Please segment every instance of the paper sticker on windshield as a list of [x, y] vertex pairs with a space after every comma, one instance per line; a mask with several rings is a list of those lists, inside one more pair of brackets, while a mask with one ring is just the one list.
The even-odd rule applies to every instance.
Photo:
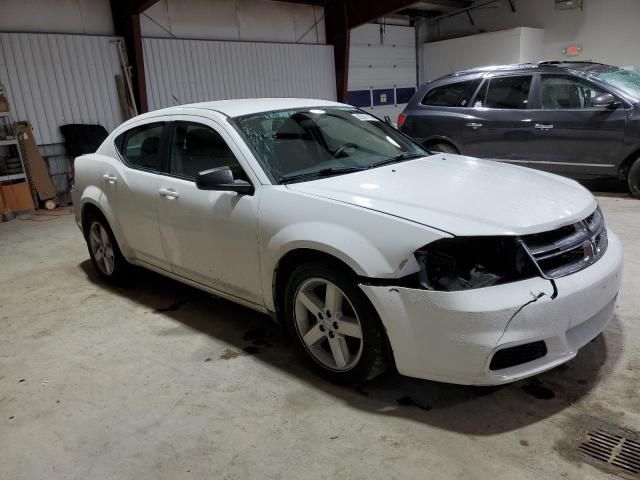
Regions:
[[371, 115], [364, 113], [353, 113], [352, 116], [362, 121], [379, 121], [379, 119]]

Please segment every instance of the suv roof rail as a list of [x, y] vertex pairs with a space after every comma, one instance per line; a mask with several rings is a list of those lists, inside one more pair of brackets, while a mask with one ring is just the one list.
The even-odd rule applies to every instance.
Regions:
[[600, 62], [586, 61], [581, 61], [575, 60], [577, 61], [567, 60], [547, 60], [543, 61], [537, 62], [537, 65], [545, 65], [545, 66], [549, 65], [553, 66], [560, 65], [573, 65], [577, 64], [584, 65], [604, 65]]

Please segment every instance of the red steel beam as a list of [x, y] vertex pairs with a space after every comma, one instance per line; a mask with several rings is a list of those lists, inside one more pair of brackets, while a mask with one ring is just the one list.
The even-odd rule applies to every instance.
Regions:
[[110, 0], [113, 20], [116, 34], [124, 38], [128, 58], [133, 70], [133, 80], [134, 94], [137, 104], [139, 113], [143, 113], [148, 111], [148, 105], [142, 41], [140, 23], [140, 15], [159, 0], [139, 0], [135, 1], [119, 0]]

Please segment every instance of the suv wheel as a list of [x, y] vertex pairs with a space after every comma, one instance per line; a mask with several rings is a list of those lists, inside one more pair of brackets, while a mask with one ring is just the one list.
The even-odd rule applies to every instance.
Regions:
[[358, 287], [355, 277], [342, 269], [317, 263], [311, 263], [300, 266], [292, 273], [285, 291], [285, 308], [286, 324], [300, 350], [319, 374], [334, 382], [344, 384], [358, 384], [376, 376], [384, 371], [388, 362], [386, 339], [379, 317], [370, 302]]
[[459, 152], [455, 147], [450, 144], [442, 142], [438, 143], [437, 143], [427, 146], [426, 148], [431, 151], [454, 154], [459, 154]]
[[632, 196], [636, 198], [640, 198], [640, 156], [633, 163], [629, 169], [627, 175], [627, 182], [629, 191]]

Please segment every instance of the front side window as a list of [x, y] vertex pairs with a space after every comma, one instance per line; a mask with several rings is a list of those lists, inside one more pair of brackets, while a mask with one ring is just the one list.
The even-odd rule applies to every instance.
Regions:
[[119, 150], [122, 155], [131, 166], [154, 171], [162, 171], [162, 157], [160, 148], [162, 135], [165, 125], [164, 123], [151, 123], [132, 128], [120, 136], [117, 141], [122, 142]]
[[239, 117], [233, 121], [255, 151], [264, 168], [279, 183], [302, 180], [312, 177], [336, 175], [428, 155], [426, 151], [397, 131], [375, 117], [353, 108], [345, 107], [321, 107], [315, 108], [265, 112]]
[[465, 107], [469, 100], [468, 95], [464, 94], [470, 90], [473, 83], [473, 81], [463, 81], [434, 88], [426, 94], [421, 103], [427, 106], [453, 107], [460, 106]]
[[230, 148], [220, 134], [208, 126], [197, 123], [182, 121], [176, 121], [171, 143], [169, 161], [169, 173], [183, 178], [193, 180], [199, 172], [220, 167], [228, 167], [232, 170], [235, 179], [247, 180], [243, 170]]
[[541, 104], [543, 109], [555, 110], [593, 108], [592, 99], [606, 92], [593, 84], [584, 80], [567, 76], [547, 75], [543, 75], [541, 79]]
[[485, 80], [474, 103], [474, 107], [481, 108], [504, 109], [526, 109], [528, 106], [528, 98], [532, 80], [532, 76], [522, 75], [510, 77], [496, 77]]

